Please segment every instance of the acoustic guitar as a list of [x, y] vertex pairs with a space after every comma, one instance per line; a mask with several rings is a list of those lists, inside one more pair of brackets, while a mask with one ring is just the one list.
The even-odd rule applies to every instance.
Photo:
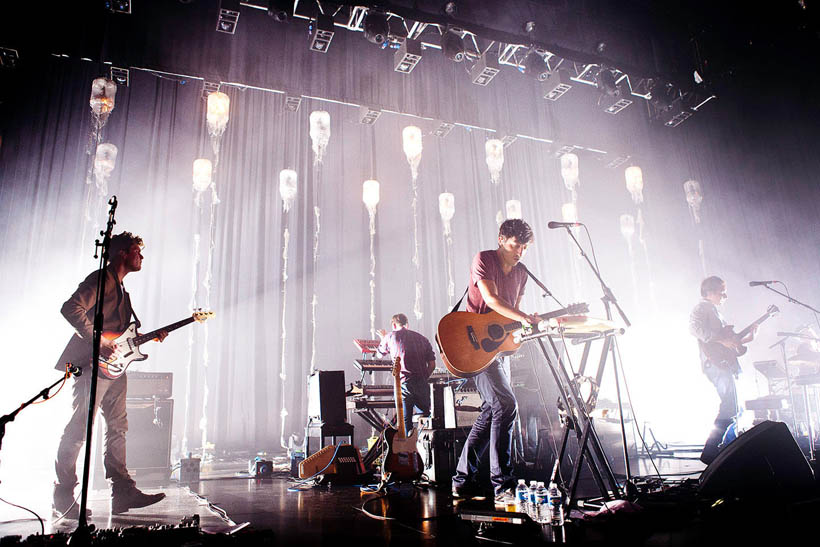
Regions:
[[394, 380], [394, 394], [396, 410], [397, 429], [387, 428], [384, 432], [385, 444], [386, 448], [382, 468], [382, 479], [386, 484], [389, 480], [410, 481], [419, 479], [423, 473], [424, 467], [422, 459], [417, 450], [418, 433], [414, 427], [409, 435], [405, 433], [403, 403], [400, 380], [401, 356], [397, 356], [394, 361], [392, 373]]
[[[452, 312], [446, 315], [439, 321], [436, 338], [442, 358], [448, 370], [454, 375], [461, 378], [467, 378], [482, 373], [497, 357], [515, 353], [522, 344], [514, 340], [513, 333], [523, 327], [521, 322], [513, 321], [495, 311], [484, 314], [468, 312]], [[542, 321], [566, 315], [584, 314], [589, 311], [587, 303], [577, 303], [561, 309], [539, 315]]]

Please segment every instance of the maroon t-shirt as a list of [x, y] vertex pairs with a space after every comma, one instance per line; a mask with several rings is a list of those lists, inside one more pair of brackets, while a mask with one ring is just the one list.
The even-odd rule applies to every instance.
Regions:
[[472, 262], [470, 273], [470, 280], [468, 289], [466, 311], [477, 313], [487, 313], [491, 309], [485, 302], [477, 285], [479, 280], [490, 280], [495, 283], [499, 297], [512, 307], [516, 306], [519, 296], [524, 295], [524, 287], [527, 280], [527, 274], [523, 264], [519, 263], [505, 276], [496, 250], [488, 250], [477, 253]]

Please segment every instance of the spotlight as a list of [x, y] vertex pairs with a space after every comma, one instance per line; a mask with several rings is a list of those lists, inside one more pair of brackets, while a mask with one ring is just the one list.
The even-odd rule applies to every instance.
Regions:
[[329, 15], [325, 14], [319, 14], [314, 22], [312, 22], [313, 27], [311, 35], [310, 46], [310, 50], [319, 52], [326, 53], [335, 33], [333, 18]]
[[598, 89], [607, 95], [614, 97], [620, 96], [621, 91], [616, 80], [614, 72], [612, 70], [605, 68], [601, 68], [596, 77], [596, 82]]
[[292, 112], [297, 112], [301, 104], [302, 100], [302, 96], [296, 95], [286, 94], [285, 101], [284, 110]]
[[201, 97], [206, 100], [211, 93], [219, 91], [220, 86], [220, 82], [214, 82], [205, 80], [203, 83], [203, 87]]
[[441, 42], [441, 47], [443, 52], [446, 57], [454, 62], [460, 62], [464, 60], [465, 54], [465, 49], [462, 36], [454, 30], [448, 30], [442, 35]]
[[563, 70], [554, 70], [548, 77], [543, 84], [544, 98], [551, 101], [556, 101], [571, 89], [573, 83], [568, 72]]
[[0, 66], [7, 68], [15, 68], [19, 63], [19, 55], [17, 50], [9, 48], [4, 48], [0, 47]]
[[471, 79], [474, 84], [485, 86], [489, 84], [499, 71], [499, 67], [498, 58], [492, 52], [488, 51], [477, 60], [470, 72]]
[[240, 13], [238, 0], [220, 0], [218, 17], [216, 31], [229, 34], [235, 34], [236, 29]]
[[535, 31], [536, 25], [537, 24], [533, 21], [528, 21], [523, 24], [522, 28], [525, 34], [531, 34]]
[[442, 10], [447, 16], [454, 17], [458, 14], [458, 7], [457, 2], [451, 1], [445, 3], [442, 8]]
[[406, 38], [394, 55], [394, 70], [406, 74], [411, 72], [419, 62], [422, 56], [421, 49], [421, 43], [417, 40]]
[[277, 22], [282, 23], [286, 22], [289, 16], [293, 14], [293, 2], [285, 0], [268, 0], [267, 5], [267, 14]]
[[451, 131], [454, 127], [454, 124], [444, 121], [440, 121], [438, 127], [433, 131], [433, 135], [437, 137], [442, 138], [446, 137]]
[[379, 109], [366, 106], [361, 106], [359, 113], [359, 123], [367, 125], [374, 125], [382, 113]]
[[524, 73], [530, 76], [540, 82], [546, 81], [550, 74], [546, 62], [543, 57], [534, 51], [532, 51], [526, 55], [523, 61]]
[[596, 43], [595, 49], [598, 54], [602, 54], [606, 51], [607, 46], [606, 42], [602, 41], [600, 41]]
[[131, 4], [130, 0], [104, 0], [104, 8], [114, 13], [120, 13], [131, 14]]
[[666, 111], [670, 109], [673, 102], [679, 97], [678, 90], [670, 83], [666, 83], [656, 82], [652, 88], [650, 94], [650, 102], [658, 111]]
[[111, 66], [110, 69], [110, 79], [115, 82], [119, 86], [123, 86], [128, 87], [130, 82], [130, 72], [128, 68], [124, 68]]
[[363, 29], [365, 38], [372, 43], [380, 45], [387, 41], [389, 30], [387, 15], [369, 9], [363, 21]]

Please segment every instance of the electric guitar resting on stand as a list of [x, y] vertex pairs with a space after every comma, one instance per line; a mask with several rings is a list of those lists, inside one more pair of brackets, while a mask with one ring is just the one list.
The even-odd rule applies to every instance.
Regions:
[[[457, 377], [466, 378], [482, 373], [499, 355], [509, 355], [515, 353], [522, 344], [514, 339], [513, 333], [523, 327], [521, 322], [511, 320], [495, 311], [482, 314], [467, 312], [452, 312], [446, 315], [439, 321], [436, 338], [442, 358], [448, 370]], [[566, 315], [584, 314], [589, 311], [587, 303], [577, 303], [562, 309], [539, 315], [542, 321]]]
[[386, 447], [382, 469], [382, 483], [386, 484], [389, 480], [412, 481], [420, 478], [424, 469], [423, 461], [417, 450], [418, 431], [414, 428], [409, 435], [405, 434], [403, 403], [400, 381], [401, 358], [397, 356], [394, 361], [392, 372], [394, 379], [394, 397], [395, 397], [397, 429], [387, 428], [384, 433]]

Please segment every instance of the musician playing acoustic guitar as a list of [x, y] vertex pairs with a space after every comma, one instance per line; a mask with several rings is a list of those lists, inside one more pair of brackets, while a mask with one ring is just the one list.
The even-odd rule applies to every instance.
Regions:
[[[67, 361], [83, 369], [83, 374], [75, 379], [73, 387], [72, 414], [60, 441], [55, 464], [57, 481], [54, 488], [53, 509], [59, 516], [75, 519], [79, 517], [79, 504], [74, 501], [74, 489], [77, 484], [76, 461], [84, 443], [90, 392], [92, 338], [98, 275], [96, 271], [85, 278], [61, 309], [61, 313], [76, 331], [69, 342], [55, 368], [65, 371]], [[106, 478], [110, 480], [112, 489], [111, 510], [116, 515], [132, 508], [143, 507], [158, 502], [166, 496], [162, 493], [148, 495], [137, 489], [126, 468], [126, 432], [128, 427], [126, 409], [127, 375], [111, 380], [98, 373], [96, 400], [103, 413], [106, 424], [104, 464]], [[128, 325], [133, 314], [130, 298], [122, 283], [125, 276], [141, 269], [143, 257], [141, 251], [143, 244], [141, 237], [123, 231], [111, 238], [103, 304], [103, 331], [122, 332]], [[103, 337], [100, 346], [101, 358], [109, 358], [114, 350], [111, 343]], [[167, 332], [161, 330], [157, 335], [160, 342], [167, 336]], [[80, 355], [86, 356], [84, 362], [77, 360]]]
[[[727, 300], [726, 283], [720, 277], [712, 276], [703, 280], [701, 284], [701, 295], [703, 299], [698, 303], [690, 314], [689, 329], [698, 341], [703, 372], [714, 386], [720, 399], [720, 405], [713, 429], [707, 439], [700, 458], [706, 464], [712, 463], [719, 451], [719, 445], [726, 430], [739, 411], [735, 379], [741, 370], [735, 353], [745, 344], [753, 339], [757, 331], [756, 327], [743, 338], [739, 338], [726, 323], [718, 308]], [[727, 350], [716, 352], [714, 348]]]
[[[518, 412], [517, 404], [510, 382], [508, 357], [503, 357], [495, 361], [483, 372], [473, 378], [483, 401], [480, 413], [472, 427], [462, 451], [452, 484], [453, 496], [467, 498], [476, 496], [481, 493], [478, 477], [479, 462], [489, 446], [491, 480], [496, 496], [503, 496], [517, 483], [512, 475], [511, 448], [512, 433]], [[468, 312], [483, 313], [493, 310], [511, 319], [529, 324], [537, 324], [540, 318], [520, 311], [519, 306], [527, 278], [526, 268], [519, 262], [533, 239], [533, 232], [529, 225], [521, 219], [508, 219], [500, 225], [497, 248], [480, 252], [475, 256], [471, 266], [466, 308]]]

